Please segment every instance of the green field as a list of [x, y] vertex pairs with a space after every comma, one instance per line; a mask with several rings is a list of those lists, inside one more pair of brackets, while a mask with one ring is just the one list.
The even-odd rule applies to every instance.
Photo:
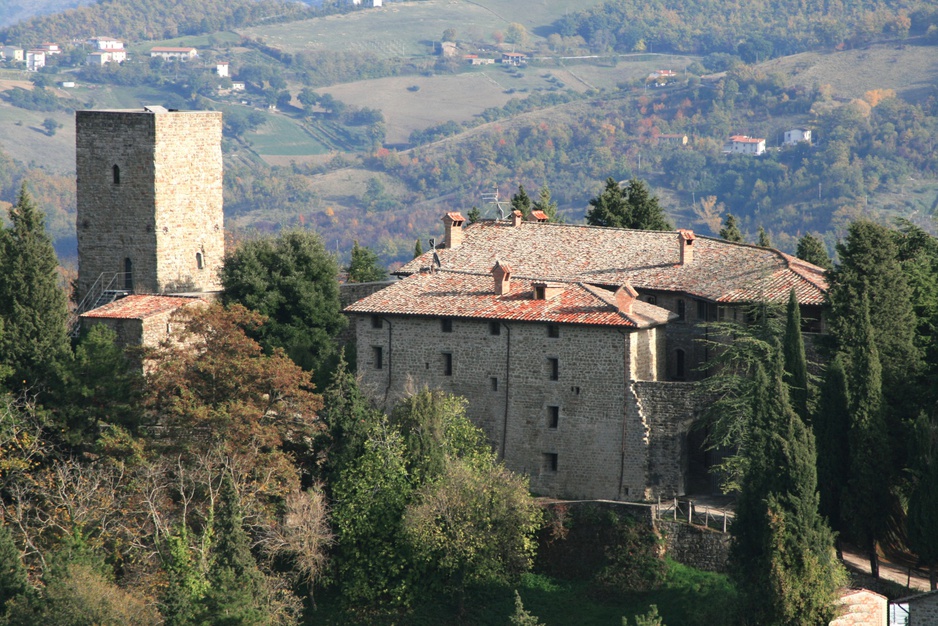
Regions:
[[267, 44], [292, 52], [313, 49], [367, 51], [389, 57], [426, 55], [432, 52], [431, 43], [439, 40], [444, 29], [454, 28], [460, 41], [491, 41], [494, 31], [504, 32], [510, 23], [516, 22], [525, 26], [535, 42], [538, 38], [534, 29], [549, 25], [567, 11], [582, 9], [599, 2], [578, 2], [574, 0], [543, 0], [531, 2], [520, 2], [509, 0], [481, 0], [477, 2], [462, 0], [428, 0], [417, 2], [391, 3], [379, 8], [283, 24], [250, 28], [239, 31], [243, 35], [262, 38]]
[[261, 126], [257, 130], [245, 134], [245, 139], [250, 142], [254, 151], [261, 156], [298, 156], [324, 154], [328, 152], [327, 148], [313, 138], [293, 119], [277, 114], [268, 114], [266, 123]]

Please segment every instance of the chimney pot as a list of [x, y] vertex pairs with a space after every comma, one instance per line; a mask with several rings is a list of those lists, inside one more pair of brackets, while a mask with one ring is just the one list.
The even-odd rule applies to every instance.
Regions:
[[695, 240], [695, 236], [693, 231], [685, 229], [679, 229], [680, 261], [680, 265], [687, 265], [693, 263], [694, 249], [693, 245]]
[[458, 212], [449, 212], [444, 215], [442, 219], [445, 226], [445, 234], [444, 247], [447, 249], [458, 247], [462, 243], [463, 237], [462, 225], [466, 219]]
[[497, 259], [495, 264], [491, 270], [494, 280], [494, 290], [496, 295], [501, 296], [509, 293], [511, 288], [510, 282], [511, 272], [511, 268], [506, 264], [502, 264]]
[[620, 312], [627, 314], [631, 314], [632, 310], [632, 305], [638, 296], [637, 292], [629, 283], [625, 283], [614, 293], [617, 306]]

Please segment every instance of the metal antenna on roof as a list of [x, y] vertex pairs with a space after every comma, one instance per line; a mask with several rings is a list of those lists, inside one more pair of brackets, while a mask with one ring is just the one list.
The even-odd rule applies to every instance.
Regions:
[[432, 257], [432, 263], [431, 267], [432, 271], [441, 269], [441, 260], [437, 252], [434, 250]]
[[506, 209], [503, 209], [502, 204], [508, 204], [499, 200], [499, 192], [497, 184], [494, 187], [494, 191], [489, 193], [482, 193], [482, 199], [485, 206], [490, 204], [494, 205], [499, 215], [498, 219], [502, 220], [506, 219], [508, 213]]

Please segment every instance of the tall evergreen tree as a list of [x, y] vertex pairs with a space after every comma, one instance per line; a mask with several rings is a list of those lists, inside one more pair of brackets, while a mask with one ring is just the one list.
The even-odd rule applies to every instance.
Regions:
[[801, 321], [800, 308], [794, 289], [792, 287], [787, 308], [787, 317], [785, 333], [783, 341], [783, 350], [785, 369], [785, 381], [790, 390], [792, 406], [801, 419], [807, 423], [809, 415], [808, 410], [808, 402], [809, 396], [807, 366], [804, 343], [801, 331]]
[[473, 206], [466, 215], [468, 224], [473, 224], [481, 220], [482, 216], [481, 212], [477, 206]]
[[931, 417], [923, 415], [919, 418], [918, 431], [918, 439], [921, 443], [920, 450], [916, 464], [917, 479], [909, 498], [906, 526], [909, 546], [919, 559], [919, 563], [928, 566], [931, 591], [938, 589], [938, 488], [938, 426]]
[[758, 245], [764, 247], [772, 247], [771, 238], [761, 225], [758, 230]]
[[549, 222], [556, 223], [563, 223], [562, 217], [558, 215], [557, 211], [558, 207], [557, 203], [552, 199], [550, 189], [545, 183], [539, 190], [538, 199], [534, 201], [532, 208], [543, 212], [548, 216]]
[[[849, 436], [850, 424], [848, 389], [843, 355], [839, 353], [828, 363], [821, 389], [818, 405], [813, 420], [814, 431], [816, 439], [818, 466], [818, 481], [820, 497], [820, 511], [826, 518], [833, 529], [839, 533], [843, 533], [845, 516], [842, 512], [843, 491], [846, 487], [850, 476]], [[840, 535], [838, 535], [837, 545], [840, 552]]]
[[868, 552], [873, 576], [878, 578], [879, 570], [876, 544], [884, 535], [890, 507], [890, 485], [891, 473], [889, 440], [882, 405], [882, 372], [869, 313], [869, 302], [864, 293], [861, 297], [858, 317], [855, 324], [856, 330], [855, 338], [849, 349], [848, 381], [850, 402], [849, 409], [851, 420], [848, 434], [850, 477], [842, 498], [842, 513], [845, 517], [845, 527], [855, 541]]
[[359, 283], [383, 281], [387, 279], [387, 272], [385, 268], [381, 266], [377, 256], [370, 248], [359, 245], [357, 240], [355, 240], [352, 247], [350, 264], [346, 269], [349, 283]]
[[240, 502], [231, 476], [226, 472], [219, 493], [219, 504], [215, 513], [213, 529], [215, 540], [212, 550], [212, 563], [208, 574], [209, 588], [202, 603], [203, 619], [216, 626], [242, 626], [270, 624], [270, 616], [265, 612], [266, 596], [264, 576], [260, 571], [250, 549], [250, 540], [244, 528]]
[[587, 213], [586, 220], [589, 225], [648, 230], [670, 230], [672, 227], [660, 206], [657, 197], [651, 196], [645, 182], [632, 178], [624, 189], [615, 179], [610, 177], [606, 180], [604, 192], [589, 201], [590, 208]]
[[511, 206], [513, 210], [520, 211], [525, 218], [528, 217], [532, 209], [532, 201], [524, 189], [523, 185], [519, 185], [518, 192], [511, 197]]
[[58, 262], [50, 239], [45, 230], [43, 217], [23, 183], [16, 204], [8, 211], [12, 227], [0, 231], [0, 284], [0, 317], [3, 323], [2, 343], [0, 343], [0, 362], [13, 368], [14, 385], [41, 389], [49, 386], [58, 376], [59, 369], [70, 356], [67, 322], [67, 301], [65, 293], [60, 286], [57, 272]]
[[415, 240], [414, 254], [413, 258], [417, 258], [423, 254], [423, 249], [422, 244], [419, 238]]
[[797, 247], [796, 256], [801, 259], [818, 266], [826, 270], [831, 270], [833, 267], [828, 253], [822, 240], [810, 233], [807, 233], [799, 239]]
[[833, 553], [833, 535], [816, 511], [818, 504], [815, 447], [813, 436], [789, 405], [788, 392], [785, 388], [781, 354], [773, 359], [771, 379], [760, 365], [756, 370], [748, 464], [737, 506], [736, 518], [732, 528], [731, 573], [744, 597], [746, 614], [757, 624], [827, 624], [834, 615], [835, 592], [844, 580], [843, 572]]
[[10, 600], [27, 592], [29, 585], [25, 568], [22, 563], [19, 550], [16, 545], [8, 527], [0, 523], [0, 616], [4, 612], [7, 604]]
[[719, 231], [719, 235], [722, 239], [733, 242], [743, 242], [743, 237], [737, 223], [737, 219], [733, 214], [727, 213], [723, 226]]

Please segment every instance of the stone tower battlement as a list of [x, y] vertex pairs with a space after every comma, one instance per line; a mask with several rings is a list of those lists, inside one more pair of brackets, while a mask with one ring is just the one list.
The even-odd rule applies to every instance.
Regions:
[[79, 268], [76, 301], [81, 301], [100, 277], [118, 278], [111, 286], [136, 293], [153, 294], [220, 291], [220, 273], [224, 252], [221, 132], [223, 115], [219, 112], [169, 111], [158, 106], [141, 109], [84, 111], [76, 112], [77, 228]]

